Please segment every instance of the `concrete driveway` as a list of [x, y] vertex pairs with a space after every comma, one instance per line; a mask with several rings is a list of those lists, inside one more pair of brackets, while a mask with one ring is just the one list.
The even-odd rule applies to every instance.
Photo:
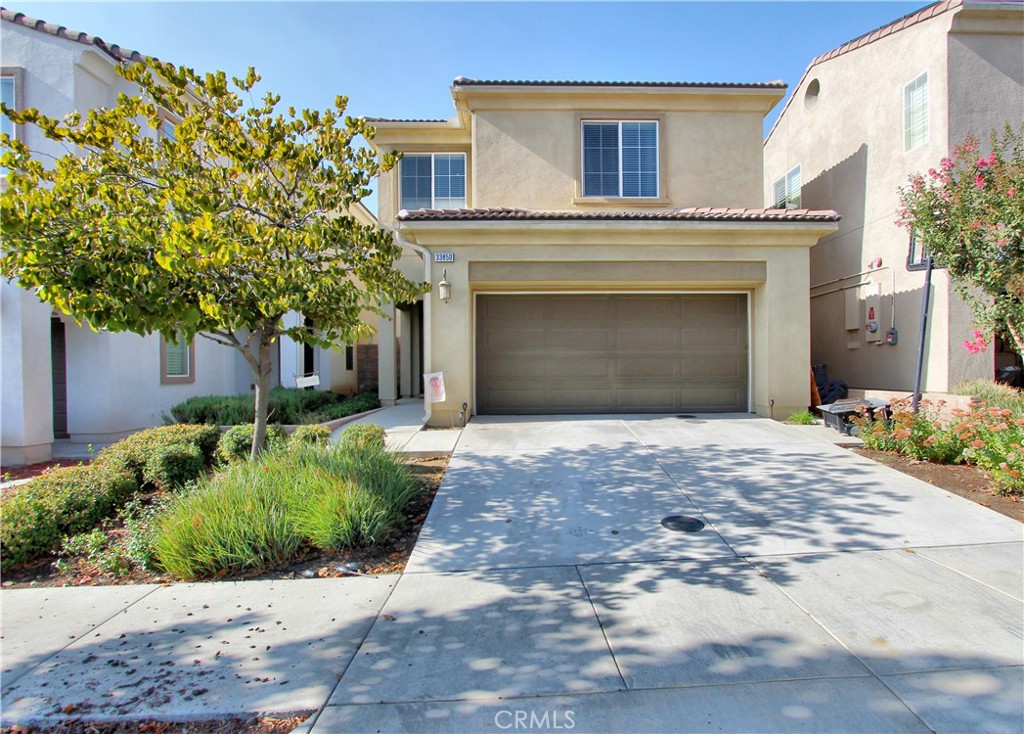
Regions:
[[[1022, 627], [1024, 616], [1024, 536], [1021, 524], [784, 425], [746, 416], [643, 417], [477, 418], [465, 429], [409, 565], [312, 731], [493, 731], [535, 729], [624, 732], [701, 731], [1021, 731], [1024, 726]], [[705, 525], [696, 532], [668, 530], [662, 520], [680, 515]]]

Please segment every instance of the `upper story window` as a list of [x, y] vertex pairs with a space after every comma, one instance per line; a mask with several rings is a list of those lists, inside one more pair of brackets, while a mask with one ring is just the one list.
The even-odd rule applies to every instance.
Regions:
[[929, 134], [928, 81], [928, 73], [924, 72], [904, 87], [904, 151], [908, 152], [928, 142]]
[[773, 187], [773, 208], [797, 209], [801, 207], [801, 168], [799, 164], [784, 176], [774, 182]]
[[[17, 109], [16, 98], [16, 77], [12, 74], [3, 73], [0, 77], [0, 100], [10, 109]], [[16, 135], [15, 125], [7, 115], [0, 114], [0, 133], [6, 134], [13, 139]], [[5, 178], [7, 174], [7, 169], [0, 167], [0, 177]]]
[[466, 157], [464, 153], [406, 153], [400, 162], [400, 208], [408, 210], [425, 209], [460, 209], [466, 207]]
[[658, 121], [582, 121], [582, 159], [583, 197], [654, 198], [659, 197], [658, 144]]

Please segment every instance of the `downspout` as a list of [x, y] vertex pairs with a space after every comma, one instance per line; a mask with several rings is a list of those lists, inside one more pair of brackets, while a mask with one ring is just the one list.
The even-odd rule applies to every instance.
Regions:
[[[431, 272], [432, 254], [424, 247], [410, 242], [404, 238], [398, 229], [398, 224], [393, 231], [394, 240], [403, 248], [408, 248], [419, 253], [423, 257], [424, 265], [424, 282], [431, 283], [431, 291], [427, 293], [424, 300], [422, 329], [423, 333], [423, 363], [422, 368], [424, 373], [429, 373], [431, 369], [431, 341], [432, 335], [431, 320], [432, 286], [432, 276]], [[428, 423], [432, 414], [432, 404], [429, 400], [428, 391], [424, 390], [424, 426]]]

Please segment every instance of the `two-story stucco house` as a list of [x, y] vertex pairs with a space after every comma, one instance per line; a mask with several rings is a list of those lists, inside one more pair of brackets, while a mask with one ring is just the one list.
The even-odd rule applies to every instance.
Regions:
[[[378, 219], [407, 246], [402, 266], [408, 276], [429, 280], [435, 287], [421, 303], [401, 310], [398, 355], [383, 346], [395, 343], [393, 323], [381, 323], [380, 383], [384, 400], [393, 384], [402, 396], [419, 394], [421, 372], [444, 372], [448, 408], [473, 414], [751, 412], [781, 418], [809, 404], [809, 252], [821, 237], [837, 231], [836, 212], [763, 208], [762, 124], [765, 114], [784, 97], [785, 84], [486, 81], [458, 78], [450, 88], [457, 114], [452, 120], [374, 120], [377, 150], [403, 152], [401, 164], [380, 181]], [[441, 405], [430, 422], [448, 422], [448, 410]]]
[[[127, 333], [96, 332], [62, 315], [17, 284], [4, 281], [0, 283], [0, 387], [3, 396], [0, 417], [0, 462], [5, 466], [50, 459], [56, 442], [107, 443], [139, 429], [160, 424], [171, 406], [192, 395], [245, 393], [251, 389], [250, 369], [235, 351], [198, 337], [191, 345], [166, 344], [159, 335], [144, 337]], [[36, 108], [53, 117], [114, 104], [118, 93], [134, 93], [135, 89], [116, 73], [116, 66], [142, 58], [135, 52], [105, 42], [101, 39], [3, 9], [0, 13], [0, 86], [4, 102], [17, 108]], [[278, 344], [276, 384], [294, 385], [296, 377], [316, 372], [322, 388], [346, 393], [357, 390], [358, 352], [355, 346], [323, 351], [284, 339]], [[66, 151], [32, 126], [13, 126], [7, 117], [0, 119], [4, 132], [18, 137], [40, 154], [63, 155]], [[349, 213], [365, 223], [376, 222], [369, 211], [356, 204]], [[366, 345], [366, 353], [372, 355], [375, 345]]]
[[[772, 205], [804, 207], [829, 206], [843, 214], [838, 231], [825, 236], [811, 254], [812, 360], [828, 364], [829, 374], [859, 388], [898, 391], [913, 390], [925, 279], [923, 251], [897, 223], [898, 189], [912, 174], [928, 172], [971, 132], [987, 147], [991, 131], [1024, 118], [1024, 3], [947, 0], [929, 6], [819, 56], [811, 62], [765, 142], [764, 200]], [[977, 355], [964, 348], [964, 340], [973, 340], [970, 310], [952, 290], [944, 270], [933, 273], [930, 312], [924, 348], [922, 390], [941, 393], [970, 378], [993, 378], [995, 370], [1020, 359], [998, 342]]]

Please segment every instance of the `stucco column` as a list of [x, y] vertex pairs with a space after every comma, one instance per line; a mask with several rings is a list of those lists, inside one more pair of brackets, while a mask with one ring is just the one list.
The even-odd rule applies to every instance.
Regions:
[[397, 397], [396, 353], [395, 314], [395, 304], [385, 304], [382, 308], [384, 315], [379, 319], [378, 328], [378, 391], [381, 402], [384, 406], [394, 405]]
[[8, 282], [0, 282], [0, 341], [2, 348], [0, 355], [0, 387], [2, 391], [2, 415], [0, 419], [0, 460], [5, 465], [17, 465], [48, 460], [52, 455], [53, 428], [52, 377], [50, 319], [52, 308], [40, 302], [34, 294]]

